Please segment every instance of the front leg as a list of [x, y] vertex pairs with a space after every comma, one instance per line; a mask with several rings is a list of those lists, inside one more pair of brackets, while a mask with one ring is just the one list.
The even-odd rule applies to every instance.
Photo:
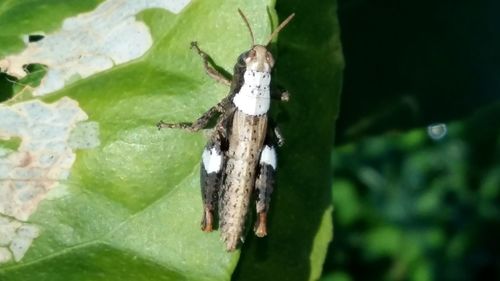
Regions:
[[272, 131], [268, 131], [268, 136], [266, 136], [272, 140], [272, 142], [276, 143], [278, 147], [280, 147], [284, 145], [285, 141], [285, 139], [282, 133], [280, 128], [273, 119], [270, 118], [269, 121], [269, 128], [270, 130], [272, 127]]
[[188, 130], [188, 131], [195, 132], [200, 130], [206, 128], [209, 122], [216, 114], [225, 112], [227, 109], [230, 100], [226, 97], [220, 102], [216, 105], [211, 108], [207, 111], [200, 117], [196, 121], [192, 122], [170, 123], [166, 123], [161, 120], [156, 125], [159, 130], [166, 128], [176, 128]]
[[218, 82], [227, 85], [231, 85], [231, 80], [226, 77], [221, 73], [213, 66], [211, 65], [211, 61], [210, 56], [199, 48], [197, 42], [193, 41], [195, 42], [191, 42], [191, 48], [194, 48], [201, 57], [203, 61], [204, 67], [207, 74], [212, 78]]
[[271, 92], [271, 98], [275, 100], [278, 100], [284, 102], [288, 102], [290, 99], [290, 94], [287, 90], [283, 89], [274, 88]]
[[210, 140], [205, 147], [202, 156], [202, 161], [200, 169], [200, 173], [201, 189], [203, 205], [203, 213], [201, 223], [201, 229], [205, 232], [210, 232], [213, 230], [214, 222], [214, 214], [216, 210], [218, 199], [218, 193], [222, 182], [223, 168], [225, 164], [225, 159], [223, 149], [224, 138], [221, 133], [215, 130]]
[[218, 111], [216, 106], [215, 106], [211, 108], [200, 117], [194, 122], [169, 123], [166, 123], [161, 120], [158, 122], [156, 126], [157, 126], [158, 130], [160, 130], [164, 128], [175, 128], [184, 129], [193, 132], [199, 131], [201, 129], [206, 128], [207, 124]]

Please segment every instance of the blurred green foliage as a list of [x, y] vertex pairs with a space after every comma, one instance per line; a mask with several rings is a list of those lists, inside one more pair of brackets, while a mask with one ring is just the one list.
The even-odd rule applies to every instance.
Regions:
[[[334, 210], [336, 226], [335, 238], [325, 267], [336, 273], [343, 272], [349, 275], [324, 280], [476, 280], [494, 276], [500, 277], [498, 265], [498, 234], [500, 230], [500, 164], [494, 162], [482, 167], [474, 163], [475, 154], [486, 149], [496, 160], [500, 155], [499, 129], [488, 131], [479, 136], [476, 131], [479, 126], [492, 120], [500, 109], [499, 103], [487, 112], [466, 122], [457, 122], [448, 126], [448, 134], [439, 140], [434, 140], [428, 136], [427, 130], [418, 129], [402, 134], [393, 134], [371, 138], [337, 148], [332, 160], [336, 168], [333, 189]], [[496, 128], [500, 128], [500, 122], [494, 121]]]
[[[334, 170], [333, 193], [335, 233], [324, 268], [322, 281], [377, 280], [500, 280], [500, 274], [500, 161], [500, 55], [500, 19], [496, 14], [500, 7], [499, 1], [437, 1], [342, 0], [338, 4], [346, 66], [340, 118], [337, 129], [337, 146], [332, 156]], [[444, 124], [447, 130], [442, 138], [433, 138], [428, 126], [434, 123]]]

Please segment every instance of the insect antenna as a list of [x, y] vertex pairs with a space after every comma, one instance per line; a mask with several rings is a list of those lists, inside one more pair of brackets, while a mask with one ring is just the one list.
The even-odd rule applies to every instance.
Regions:
[[265, 45], [265, 46], [269, 45], [269, 44], [274, 37], [292, 20], [295, 15], [295, 13], [293, 13], [285, 19], [272, 33], [269, 37]]
[[240, 15], [245, 23], [249, 31], [252, 41], [252, 46], [256, 45], [255, 44], [255, 40], [254, 37], [253, 32], [248, 21], [246, 17], [240, 9], [238, 9], [238, 11]]

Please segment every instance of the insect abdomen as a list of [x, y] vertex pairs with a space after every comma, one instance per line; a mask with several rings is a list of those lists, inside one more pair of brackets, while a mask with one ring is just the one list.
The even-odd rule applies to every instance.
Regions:
[[227, 251], [234, 250], [243, 236], [245, 222], [249, 207], [249, 202], [254, 188], [256, 173], [256, 169], [259, 159], [262, 146], [265, 138], [267, 125], [267, 118], [265, 115], [259, 116], [251, 116], [236, 110], [234, 117], [231, 134], [229, 142], [230, 144], [227, 154], [226, 174], [219, 198], [219, 215], [221, 235], [226, 244]]

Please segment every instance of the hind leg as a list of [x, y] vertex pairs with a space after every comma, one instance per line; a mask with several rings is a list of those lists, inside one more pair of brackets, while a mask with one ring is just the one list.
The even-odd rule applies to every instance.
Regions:
[[257, 219], [254, 228], [255, 236], [262, 237], [267, 236], [267, 215], [269, 208], [271, 196], [275, 180], [275, 176], [277, 165], [277, 159], [275, 147], [273, 144], [266, 143], [263, 148], [258, 167], [258, 172], [255, 184], [256, 200], [256, 205]]
[[223, 140], [222, 134], [216, 130], [214, 132], [212, 137], [205, 147], [202, 156], [202, 161], [200, 169], [201, 192], [203, 204], [203, 213], [201, 223], [201, 229], [206, 232], [211, 232], [214, 227], [214, 213], [215, 215], [218, 199], [218, 193], [222, 183], [223, 169], [225, 162], [224, 153], [222, 145]]

